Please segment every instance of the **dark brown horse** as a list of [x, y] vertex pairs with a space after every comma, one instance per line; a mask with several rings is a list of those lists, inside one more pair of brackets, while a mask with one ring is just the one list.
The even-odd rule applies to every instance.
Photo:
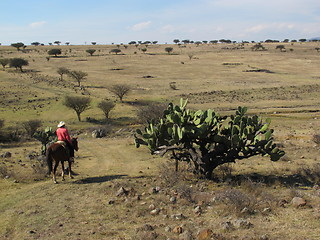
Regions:
[[[71, 165], [72, 163], [70, 157], [69, 151], [67, 148], [66, 143], [59, 141], [50, 145], [47, 149], [46, 154], [46, 158], [48, 166], [49, 174], [53, 173], [52, 174], [54, 184], [55, 183], [57, 183], [56, 178], [56, 171], [59, 164], [61, 161], [62, 169], [62, 181], [64, 181], [64, 161], [68, 161], [69, 167], [69, 178], [73, 178], [71, 174]], [[78, 143], [77, 138], [72, 138], [71, 145], [73, 146], [74, 150], [78, 151]]]

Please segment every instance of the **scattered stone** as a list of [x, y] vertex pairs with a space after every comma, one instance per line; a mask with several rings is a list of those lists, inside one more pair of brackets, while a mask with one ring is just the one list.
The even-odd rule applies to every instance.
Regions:
[[153, 231], [154, 229], [154, 227], [152, 225], [148, 224], [144, 224], [143, 226], [136, 229], [137, 233], [139, 231]]
[[306, 200], [300, 197], [294, 197], [291, 202], [292, 206], [296, 207], [296, 208], [305, 206], [306, 204]]
[[313, 186], [313, 189], [316, 190], [320, 190], [320, 185], [317, 185], [317, 184]]
[[111, 199], [108, 201], [109, 206], [110, 205], [111, 205], [115, 203], [115, 200]]
[[159, 193], [160, 189], [160, 187], [152, 187], [149, 192], [152, 194], [156, 194]]
[[272, 211], [271, 208], [264, 208], [262, 212], [262, 213], [267, 214], [265, 213], [270, 213]]
[[160, 213], [160, 209], [158, 208], [155, 209], [150, 212], [151, 215], [158, 215]]
[[193, 240], [194, 239], [191, 232], [188, 230], [186, 231], [185, 231], [179, 235], [179, 240]]
[[0, 155], [2, 156], [0, 157], [5, 158], [11, 158], [12, 155], [11, 152], [6, 152]]
[[116, 196], [119, 196], [128, 195], [128, 192], [125, 188], [121, 187], [116, 194]]
[[234, 226], [237, 228], [244, 229], [248, 229], [254, 226], [253, 225], [251, 222], [250, 222], [244, 219], [238, 219], [234, 221]]
[[224, 222], [222, 222], [221, 225], [223, 231], [229, 231], [234, 229], [234, 224], [233, 226], [232, 222], [228, 221]]
[[178, 220], [186, 219], [186, 215], [185, 217], [182, 213], [178, 213], [180, 214], [175, 214], [171, 215], [171, 218]]
[[195, 214], [201, 214], [202, 212], [202, 210], [200, 206], [196, 206], [194, 209]]
[[181, 234], [183, 232], [183, 228], [181, 226], [177, 226], [173, 228], [172, 232], [179, 234]]
[[251, 214], [252, 213], [250, 209], [246, 207], [242, 209], [241, 212], [243, 214]]
[[30, 153], [26, 155], [26, 159], [31, 160], [36, 159], [38, 157], [38, 153], [34, 151], [31, 151]]
[[172, 197], [168, 200], [172, 203], [176, 203], [177, 200], [176, 197], [172, 196], [174, 197]]
[[213, 233], [211, 229], [204, 229], [200, 231], [197, 237], [197, 240], [207, 240], [211, 239], [211, 238], [213, 235]]
[[156, 208], [154, 204], [150, 204], [148, 208], [151, 210], [154, 210]]
[[281, 200], [278, 202], [278, 206], [281, 207], [286, 207], [286, 206], [288, 203], [288, 201], [287, 201], [283, 199], [284, 200]]
[[166, 231], [164, 232], [171, 232], [172, 231], [171, 227], [167, 226], [166, 226], [164, 230]]
[[135, 196], [135, 200], [138, 201], [142, 200], [141, 199], [141, 194], [140, 196], [139, 194]]
[[266, 234], [263, 235], [259, 237], [261, 238], [258, 239], [263, 240], [269, 240], [270, 239], [268, 235]]

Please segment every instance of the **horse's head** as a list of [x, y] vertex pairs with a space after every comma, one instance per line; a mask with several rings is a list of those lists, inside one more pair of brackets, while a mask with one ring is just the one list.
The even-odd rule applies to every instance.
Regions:
[[78, 151], [79, 147], [78, 149], [78, 140], [77, 139], [79, 138], [73, 137], [71, 140], [73, 148], [74, 148], [74, 150]]

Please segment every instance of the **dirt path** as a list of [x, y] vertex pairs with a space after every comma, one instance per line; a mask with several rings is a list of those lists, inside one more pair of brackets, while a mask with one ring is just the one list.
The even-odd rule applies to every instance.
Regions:
[[102, 176], [120, 175], [129, 176], [137, 176], [145, 173], [152, 174], [157, 168], [158, 163], [161, 159], [151, 156], [146, 148], [136, 149], [132, 139], [87, 139], [79, 139], [79, 152], [76, 153], [76, 160], [75, 171], [79, 173], [79, 178]]

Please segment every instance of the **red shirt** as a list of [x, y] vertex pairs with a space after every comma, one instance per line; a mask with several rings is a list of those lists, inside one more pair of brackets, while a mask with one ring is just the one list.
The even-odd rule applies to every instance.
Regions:
[[63, 127], [61, 127], [56, 130], [56, 134], [57, 136], [59, 141], [63, 141], [66, 140], [70, 142], [71, 144], [71, 139], [67, 129]]

